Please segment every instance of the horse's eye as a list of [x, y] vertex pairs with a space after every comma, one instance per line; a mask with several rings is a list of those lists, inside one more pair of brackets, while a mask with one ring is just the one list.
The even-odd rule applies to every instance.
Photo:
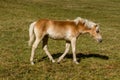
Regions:
[[99, 33], [99, 30], [97, 30], [96, 33]]

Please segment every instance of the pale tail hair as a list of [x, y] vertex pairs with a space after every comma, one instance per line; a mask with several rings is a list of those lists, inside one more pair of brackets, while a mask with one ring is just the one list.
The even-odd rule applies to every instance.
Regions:
[[36, 23], [37, 22], [34, 22], [30, 24], [29, 29], [29, 40], [28, 45], [31, 46], [33, 41], [34, 41], [34, 35], [35, 37], [34, 32], [34, 27]]

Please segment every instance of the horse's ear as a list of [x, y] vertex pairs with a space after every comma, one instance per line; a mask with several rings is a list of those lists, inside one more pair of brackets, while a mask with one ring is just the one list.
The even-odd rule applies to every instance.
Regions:
[[96, 23], [95, 28], [99, 27], [98, 23], [97, 25]]
[[87, 26], [88, 20], [86, 19], [84, 19], [83, 22], [82, 22], [84, 26]]
[[99, 26], [97, 24], [96, 29], [97, 33], [99, 33]]
[[99, 26], [96, 24], [95, 27], [96, 28]]
[[85, 25], [85, 22], [81, 23], [84, 25]]
[[99, 27], [99, 23], [98, 22], [95, 26], [95, 27]]

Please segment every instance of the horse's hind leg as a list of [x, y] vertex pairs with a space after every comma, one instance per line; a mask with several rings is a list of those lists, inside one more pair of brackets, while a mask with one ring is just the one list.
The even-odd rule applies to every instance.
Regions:
[[48, 36], [46, 35], [43, 39], [43, 49], [48, 56], [50, 60], [54, 63], [55, 61], [48, 50], [47, 45], [48, 40]]
[[42, 39], [42, 36], [40, 39], [38, 36], [32, 46], [32, 48], [30, 60], [31, 64], [34, 65], [33, 59], [34, 57], [35, 51], [39, 43]]
[[35, 51], [40, 41], [43, 39], [44, 35], [43, 33], [39, 33], [41, 32], [36, 28], [35, 27], [34, 32], [36, 37], [35, 41], [32, 46], [31, 56], [30, 59], [31, 64], [34, 65], [34, 62], [33, 62]]

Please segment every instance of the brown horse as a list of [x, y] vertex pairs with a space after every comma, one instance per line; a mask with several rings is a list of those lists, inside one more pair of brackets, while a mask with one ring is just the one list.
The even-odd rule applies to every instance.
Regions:
[[[90, 33], [98, 42], [102, 42], [102, 38], [100, 34], [99, 25], [93, 22], [86, 19], [84, 19], [79, 17], [74, 20], [60, 21], [44, 19], [39, 20], [34, 22], [30, 25], [29, 32], [29, 38], [30, 36], [29, 45], [31, 45], [32, 45], [32, 50], [31, 53], [30, 61], [33, 66], [34, 62], [33, 61], [35, 50], [37, 47], [40, 41], [43, 41], [43, 49], [48, 56], [51, 61], [54, 62], [55, 62], [55, 61], [48, 50], [47, 45], [48, 39], [49, 37], [53, 39], [57, 40], [61, 39], [66, 41], [66, 48], [64, 52], [59, 58], [57, 62], [60, 62], [68, 52], [69, 51], [70, 43], [72, 47], [73, 59], [73, 60], [77, 65], [78, 63], [76, 57], [75, 50], [76, 52], [76, 41], [79, 35], [86, 33]], [[32, 44], [32, 43], [34, 39], [34, 35], [35, 37], [35, 43], [34, 41], [33, 46]]]

